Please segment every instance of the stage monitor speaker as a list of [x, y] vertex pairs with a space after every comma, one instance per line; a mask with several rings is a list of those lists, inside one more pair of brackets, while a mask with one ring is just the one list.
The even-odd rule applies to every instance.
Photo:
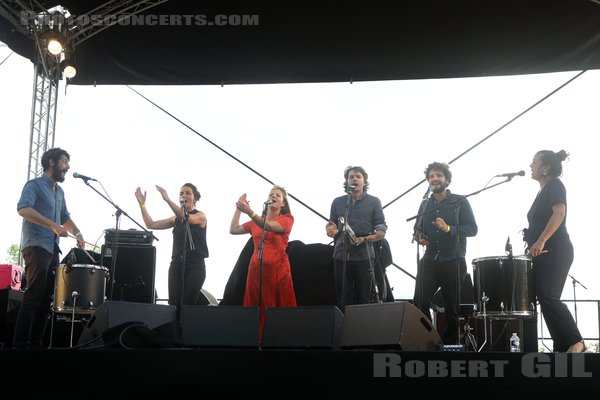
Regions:
[[107, 300], [97, 308], [84, 327], [79, 338], [78, 344], [80, 347], [91, 343], [95, 347], [103, 345], [101, 339], [102, 335], [106, 330], [125, 323], [138, 321], [152, 329], [164, 324], [176, 321], [176, 306], [155, 304], [115, 301]]
[[229, 348], [259, 348], [259, 307], [198, 305], [200, 306], [183, 305], [181, 316], [181, 330], [183, 347]]
[[263, 348], [303, 348], [339, 349], [343, 315], [336, 306], [306, 306], [304, 307], [266, 308], [265, 321], [262, 344]]
[[112, 256], [113, 248], [109, 246], [102, 246], [103, 266], [109, 269], [109, 276], [106, 283], [106, 296], [108, 300], [147, 303], [155, 304], [155, 276], [156, 248], [152, 246], [119, 246], [117, 249], [117, 255], [113, 272]]
[[440, 336], [425, 315], [420, 310], [410, 303], [403, 301], [398, 302], [380, 303], [353, 305], [348, 305], [345, 309], [340, 348], [349, 348], [399, 349], [405, 351], [438, 351], [443, 343]]

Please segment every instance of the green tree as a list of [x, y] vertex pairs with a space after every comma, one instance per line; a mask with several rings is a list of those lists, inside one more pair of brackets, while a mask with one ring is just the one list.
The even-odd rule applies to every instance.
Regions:
[[11, 264], [19, 264], [20, 258], [20, 252], [19, 245], [17, 244], [13, 244], [11, 245], [10, 245], [6, 252], [6, 262], [10, 263]]

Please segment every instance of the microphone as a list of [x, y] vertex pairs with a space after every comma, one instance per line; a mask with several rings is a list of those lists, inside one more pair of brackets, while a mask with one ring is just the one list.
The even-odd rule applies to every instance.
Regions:
[[428, 198], [432, 191], [433, 191], [433, 187], [432, 186], [428, 186], [428, 188], [424, 196], [423, 195], [423, 199], [424, 199]]
[[358, 187], [355, 185], [350, 185], [348, 186], [347, 187], [347, 193], [349, 193], [355, 190]]
[[273, 203], [274, 202], [270, 199], [264, 202], [265, 205], [269, 205]]
[[73, 175], [74, 178], [79, 178], [84, 180], [85, 181], [91, 180], [92, 181], [97, 181], [97, 180], [87, 176], [80, 174], [76, 172], [74, 172]]
[[525, 171], [522, 170], [517, 172], [511, 173], [507, 173], [496, 175], [496, 177], [505, 177], [512, 178], [516, 176], [525, 176]]
[[181, 206], [183, 207], [186, 203], [186, 199], [184, 197], [180, 197], [179, 201]]

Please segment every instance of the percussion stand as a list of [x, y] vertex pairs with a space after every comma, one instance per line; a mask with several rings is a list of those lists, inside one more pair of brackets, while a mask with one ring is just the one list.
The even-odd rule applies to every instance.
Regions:
[[97, 181], [95, 179], [79, 176], [83, 179], [84, 183], [109, 203], [117, 210], [115, 214], [116, 219], [115, 234], [115, 238], [111, 252], [111, 264], [110, 277], [111, 287], [110, 291], [111, 301], [113, 298], [113, 291], [115, 282], [116, 270], [116, 262], [118, 247], [118, 237], [119, 233], [120, 219], [121, 215], [125, 215], [127, 217], [140, 228], [151, 236], [158, 241], [158, 238], [145, 228], [139, 223], [130, 216], [117, 205], [108, 197], [103, 194], [94, 187], [90, 185], [89, 180]]
[[[77, 291], [73, 291], [71, 295], [73, 304], [71, 314], [71, 319], [70, 342], [70, 346], [68, 347], [73, 347], [74, 328], [76, 312], [75, 313], [76, 307], [76, 299], [80, 296]], [[54, 303], [52, 307], [51, 318], [51, 325], [50, 329], [49, 348], [52, 348], [53, 342], [54, 325], [54, 321], [56, 317], [55, 305]]]

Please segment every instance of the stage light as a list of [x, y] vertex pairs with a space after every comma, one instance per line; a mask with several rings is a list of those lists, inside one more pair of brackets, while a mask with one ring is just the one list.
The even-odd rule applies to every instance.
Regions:
[[63, 50], [63, 46], [60, 40], [56, 37], [53, 36], [48, 38], [47, 43], [47, 48], [50, 54], [55, 55], [59, 55]]
[[77, 71], [72, 57], [67, 54], [65, 54], [65, 58], [60, 62], [60, 70], [61, 70], [64, 77], [70, 79], [74, 78], [76, 75]]
[[70, 79], [74, 78], [76, 75], [76, 67], [72, 65], [68, 64], [62, 68], [64, 77]]

